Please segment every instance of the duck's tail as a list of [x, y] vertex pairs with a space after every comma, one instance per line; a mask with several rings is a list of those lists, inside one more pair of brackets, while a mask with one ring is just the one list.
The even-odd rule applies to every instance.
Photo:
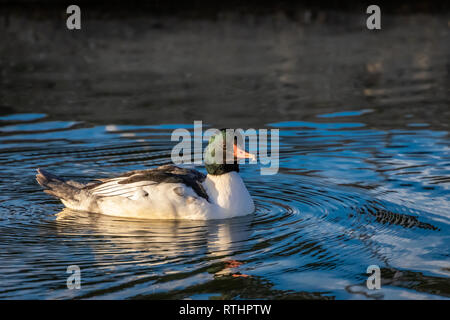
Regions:
[[42, 169], [37, 169], [38, 174], [36, 175], [36, 179], [39, 184], [45, 188], [43, 191], [60, 199], [67, 208], [78, 210], [84, 210], [89, 211], [95, 209], [96, 203], [88, 191], [84, 189], [84, 185], [74, 181], [67, 181]]

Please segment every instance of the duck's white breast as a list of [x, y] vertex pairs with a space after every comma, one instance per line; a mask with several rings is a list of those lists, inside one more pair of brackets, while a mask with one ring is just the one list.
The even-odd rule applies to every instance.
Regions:
[[225, 217], [230, 217], [246, 215], [252, 213], [255, 208], [254, 203], [242, 179], [238, 173], [233, 171], [222, 175], [208, 175], [203, 184], [209, 196], [209, 201], [219, 206], [222, 210]]

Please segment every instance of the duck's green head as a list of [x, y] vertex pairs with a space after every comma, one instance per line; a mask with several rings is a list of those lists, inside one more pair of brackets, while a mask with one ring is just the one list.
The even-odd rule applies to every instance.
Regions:
[[219, 175], [234, 171], [239, 172], [239, 165], [238, 161], [245, 158], [256, 159], [255, 155], [249, 153], [239, 147], [237, 142], [237, 138], [233, 130], [222, 129], [209, 139], [208, 145], [205, 151], [205, 167], [208, 173], [212, 175]]

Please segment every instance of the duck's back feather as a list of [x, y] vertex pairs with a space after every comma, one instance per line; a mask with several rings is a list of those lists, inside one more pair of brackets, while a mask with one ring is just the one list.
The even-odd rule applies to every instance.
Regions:
[[123, 174], [115, 178], [103, 180], [96, 184], [84, 187], [95, 195], [102, 196], [113, 196], [122, 195], [126, 197], [135, 192], [139, 188], [146, 186], [155, 185], [163, 183], [179, 184], [183, 184], [193, 189], [198, 196], [208, 200], [208, 196], [202, 184], [206, 177], [204, 174], [194, 169], [182, 168], [171, 165], [166, 165], [152, 169], [131, 171]]

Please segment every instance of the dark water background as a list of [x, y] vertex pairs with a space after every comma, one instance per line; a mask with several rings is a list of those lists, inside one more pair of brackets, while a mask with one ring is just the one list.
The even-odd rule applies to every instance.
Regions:
[[[282, 10], [266, 14], [251, 14], [226, 11], [200, 18], [127, 14], [117, 11], [113, 15], [84, 12], [81, 32], [66, 31], [64, 11], [38, 11], [9, 8], [0, 13], [0, 299], [131, 298], [180, 298], [429, 299], [450, 298], [450, 201], [449, 14], [383, 14], [382, 31], [372, 32], [365, 28], [365, 14], [299, 9], [290, 15]], [[213, 127], [280, 128], [280, 173], [274, 176], [261, 176], [257, 166], [243, 166], [242, 175], [256, 203], [256, 214], [231, 220], [202, 222], [186, 221], [171, 222], [129, 220], [65, 210], [60, 202], [43, 193], [34, 179], [35, 168], [41, 167], [62, 176], [85, 181], [129, 170], [146, 168], [170, 162], [170, 133], [177, 127], [191, 128], [195, 119]], [[365, 286], [367, 266], [380, 265], [382, 272], [382, 290], [369, 291]], [[78, 265], [81, 269], [81, 290], [67, 290], [67, 266]]]

